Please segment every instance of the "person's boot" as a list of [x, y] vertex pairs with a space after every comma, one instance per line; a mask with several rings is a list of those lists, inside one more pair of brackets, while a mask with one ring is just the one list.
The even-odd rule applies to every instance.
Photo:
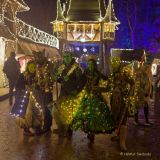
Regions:
[[145, 126], [151, 126], [151, 124], [148, 119], [149, 108], [148, 103], [146, 103], [144, 109], [145, 120], [146, 122], [145, 121]]
[[134, 125], [137, 125], [135, 126], [139, 125], [138, 115], [138, 111], [135, 113], [134, 122], [133, 121]]
[[125, 125], [121, 125], [120, 132], [120, 147], [121, 151], [125, 151], [123, 152], [127, 151], [126, 142], [127, 126]]

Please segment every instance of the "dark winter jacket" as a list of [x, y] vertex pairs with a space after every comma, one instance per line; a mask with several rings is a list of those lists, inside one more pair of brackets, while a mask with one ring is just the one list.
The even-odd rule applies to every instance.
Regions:
[[20, 65], [18, 61], [14, 58], [13, 57], [9, 57], [5, 63], [4, 64], [3, 71], [6, 75], [8, 79], [12, 80], [13, 79], [18, 79], [20, 72]]

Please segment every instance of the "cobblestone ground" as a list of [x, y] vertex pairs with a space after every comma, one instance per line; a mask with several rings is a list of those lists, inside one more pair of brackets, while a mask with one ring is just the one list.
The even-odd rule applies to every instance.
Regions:
[[[0, 103], [0, 160], [127, 160], [160, 160], [160, 108], [159, 104], [156, 104], [156, 107], [151, 106], [150, 117], [150, 122], [154, 123], [152, 127], [136, 126], [133, 125], [133, 118], [130, 118], [128, 124], [128, 131], [127, 140], [128, 152], [124, 153], [120, 152], [118, 144], [115, 142], [111, 142], [109, 135], [97, 135], [94, 144], [90, 144], [85, 134], [81, 132], [74, 132], [72, 139], [63, 138], [54, 133], [48, 133], [42, 136], [32, 137], [28, 137], [23, 135], [23, 131], [18, 127], [17, 127], [13, 118], [8, 114], [11, 108], [8, 104], [8, 100], [7, 100]], [[143, 115], [141, 115], [141, 121], [143, 121]]]

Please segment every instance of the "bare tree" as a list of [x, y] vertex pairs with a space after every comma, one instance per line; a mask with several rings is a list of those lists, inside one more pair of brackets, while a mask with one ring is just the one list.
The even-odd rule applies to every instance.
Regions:
[[130, 31], [130, 32], [132, 47], [135, 48], [135, 31], [137, 24], [137, 7], [136, 0], [131, 0], [133, 1], [127, 0], [126, 1], [126, 15]]

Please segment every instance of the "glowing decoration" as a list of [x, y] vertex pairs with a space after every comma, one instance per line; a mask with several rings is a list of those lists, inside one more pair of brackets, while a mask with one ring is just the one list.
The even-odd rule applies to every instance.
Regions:
[[[115, 31], [120, 23], [116, 17], [114, 11], [112, 0], [109, 0], [108, 6], [106, 10], [105, 3], [106, 5], [105, 0], [68, 0], [65, 4], [65, 6], [62, 11], [62, 8], [60, 2], [60, 0], [57, 0], [57, 17], [55, 21], [53, 23], [53, 31], [54, 35], [57, 35], [57, 38], [61, 40], [63, 39], [63, 41], [61, 41], [66, 48], [78, 42], [85, 45], [91, 43], [102, 45], [99, 48], [99, 50], [95, 49], [87, 48], [87, 53], [93, 54], [101, 54], [101, 60], [103, 60], [103, 62], [99, 61], [101, 65], [100, 67], [105, 71], [108, 63], [106, 63], [107, 59], [106, 54], [106, 48], [107, 40], [112, 40], [112, 42], [115, 38]], [[76, 53], [81, 51], [81, 55], [85, 52], [82, 47], [79, 51], [75, 49], [75, 55]], [[63, 23], [63, 27], [56, 28], [57, 22], [59, 25], [62, 21]], [[59, 34], [61, 35], [63, 36], [59, 36]]]
[[0, 23], [4, 22], [3, 21], [3, 16], [4, 15], [0, 14]]
[[55, 37], [34, 27], [30, 25], [26, 24], [26, 23], [19, 19], [16, 19], [17, 28], [17, 32], [18, 36], [23, 38], [28, 39], [34, 42], [42, 44], [45, 44], [56, 48], [59, 49], [59, 40]]
[[100, 41], [100, 28], [101, 28], [99, 23], [92, 24], [84, 23], [80, 24], [74, 23], [76, 24], [68, 24], [67, 27], [67, 40], [70, 41], [78, 41], [82, 42], [91, 41]]
[[4, 86], [4, 82], [5, 80], [4, 75], [2, 71], [5, 59], [5, 48], [6, 44], [5, 46], [6, 43], [4, 38], [0, 37], [0, 87], [3, 87]]
[[157, 64], [152, 64], [152, 69], [151, 67], [152, 75], [156, 76], [157, 74]]
[[113, 4], [112, 0], [109, 0], [108, 8], [107, 9], [106, 14], [103, 20], [104, 21], [103, 26], [103, 39], [107, 39], [114, 40], [115, 38], [115, 30], [119, 28], [115, 27], [120, 24], [120, 23], [116, 17], [115, 14], [113, 6]]
[[87, 52], [87, 48], [83, 48], [83, 52]]
[[61, 39], [65, 38], [63, 37], [64, 35], [63, 34], [65, 25], [64, 21], [65, 23], [65, 19], [63, 15], [63, 11], [61, 5], [60, 0], [57, 0], [57, 15], [56, 20], [52, 22], [53, 26], [53, 32], [56, 33], [57, 37], [57, 38]]
[[64, 23], [61, 21], [59, 22], [54, 23], [53, 28], [54, 32], [63, 32], [64, 28]]
[[93, 47], [89, 50], [91, 50], [91, 52], [95, 52], [95, 48]]
[[82, 37], [81, 39], [80, 37], [80, 42], [86, 42], [86, 39]]
[[[17, 38], [23, 38], [31, 41], [37, 43], [43, 44], [59, 49], [59, 40], [55, 37], [54, 36], [40, 30], [32, 26], [27, 24], [21, 20], [16, 17], [18, 11], [19, 12], [28, 11], [29, 9], [29, 8], [25, 3], [23, 0], [18, 1], [20, 0], [8, 1], [4, 1], [2, 5], [2, 14], [0, 14], [0, 23], [4, 23], [1, 25], [6, 26], [7, 31], [12, 35], [16, 43]], [[6, 20], [13, 23], [13, 29], [10, 29], [5, 23]], [[8, 13], [10, 14], [5, 14]], [[8, 16], [9, 15], [11, 16]]]
[[60, 110], [60, 117], [61, 117], [60, 119], [62, 120], [63, 124], [67, 124], [68, 125], [72, 123], [70, 122], [72, 122], [75, 115], [78, 110], [78, 106], [79, 106], [82, 100], [82, 99], [86, 93], [85, 89], [84, 91], [83, 89], [79, 94], [73, 97], [69, 97], [64, 99], [65, 100], [61, 102], [63, 103], [59, 106], [61, 108], [57, 108]]
[[80, 48], [79, 47], [75, 47], [76, 52], [77, 51], [80, 51]]
[[28, 92], [24, 90], [19, 90], [21, 91], [17, 91], [16, 100], [15, 98], [15, 103], [10, 113], [13, 117], [21, 117], [25, 116], [25, 115], [29, 101], [29, 92]]
[[5, 51], [5, 39], [1, 37], [0, 38], [0, 64], [4, 63], [4, 59]]
[[[81, 6], [75, 6], [79, 4], [77, 2], [75, 1], [70, 1], [68, 2], [70, 3], [65, 5], [65, 12], [62, 8], [59, 0], [57, 0], [57, 16], [56, 21], [53, 22], [53, 32], [55, 33], [64, 31], [65, 35], [67, 31], [67, 40], [70, 41], [78, 41], [82, 42], [93, 41], [101, 41], [101, 32], [103, 32], [103, 36], [102, 39], [109, 39], [114, 40], [115, 36], [115, 31], [117, 28], [116, 26], [120, 24], [120, 23], [116, 17], [115, 14], [112, 0], [109, 0], [108, 6], [106, 10], [105, 6], [105, 2], [96, 0], [92, 2], [86, 2], [89, 5], [85, 7], [85, 8], [80, 5]], [[94, 15], [90, 17], [86, 15], [87, 19], [84, 17], [86, 16], [81, 16], [85, 10], [91, 11], [92, 5], [94, 6], [95, 4], [99, 4], [99, 9], [98, 6], [95, 6], [97, 13], [88, 13]], [[102, 7], [103, 9], [103, 16], [102, 13]], [[66, 25], [62, 24], [63, 21]], [[86, 19], [87, 20], [80, 20], [82, 19]], [[97, 14], [99, 11], [99, 15]], [[84, 2], [80, 2], [83, 3], [85, 3]]]
[[114, 23], [104, 23], [104, 31], [103, 38], [106, 39], [114, 39], [115, 37], [115, 27], [116, 27]]
[[34, 103], [36, 108], [41, 112], [43, 111], [42, 108], [42, 106], [37, 102], [35, 97], [31, 91], [30, 94], [30, 95], [33, 100]]

